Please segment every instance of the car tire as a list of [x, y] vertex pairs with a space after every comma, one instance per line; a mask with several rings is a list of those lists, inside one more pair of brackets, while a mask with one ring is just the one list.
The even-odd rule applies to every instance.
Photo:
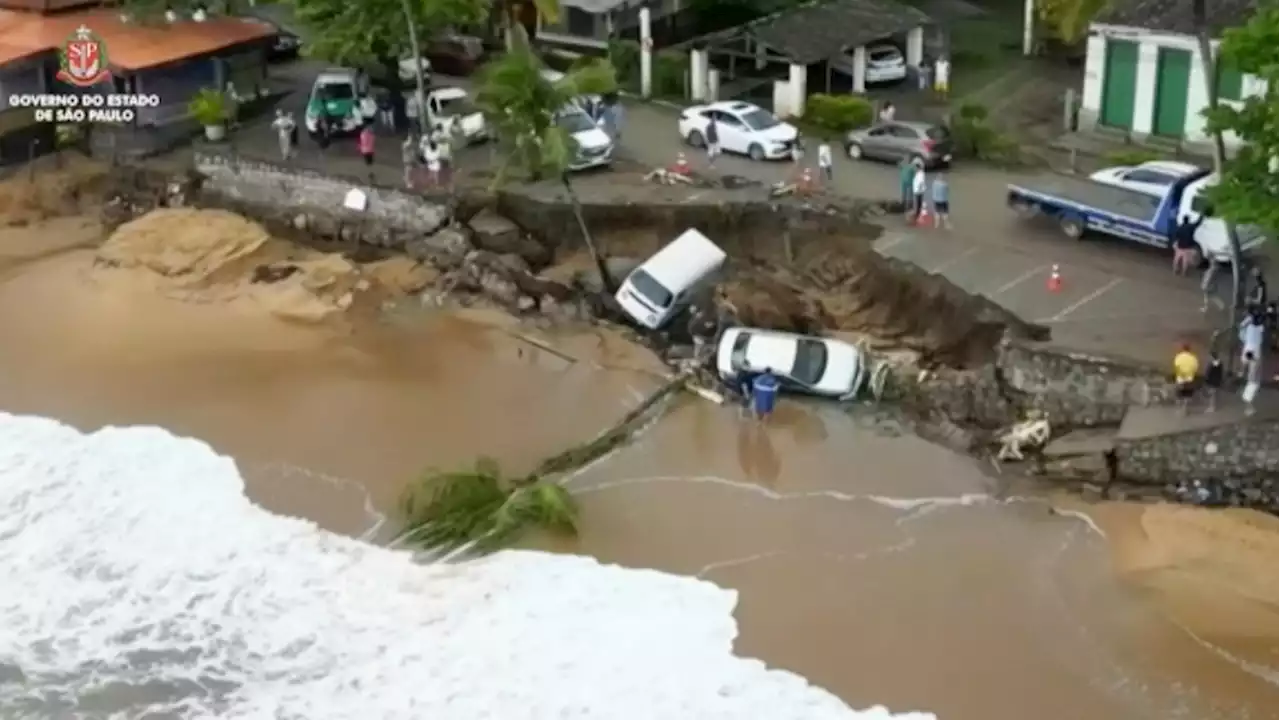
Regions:
[[861, 160], [863, 157], [863, 150], [861, 146], [855, 143], [850, 143], [846, 149], [847, 156], [852, 160]]
[[765, 159], [765, 155], [763, 147], [758, 144], [752, 144], [748, 149], [748, 155], [751, 160], [756, 161], [761, 161]]
[[1079, 240], [1083, 238], [1085, 229], [1084, 222], [1080, 217], [1073, 215], [1064, 216], [1060, 221], [1060, 227], [1064, 234], [1068, 237], [1075, 240]]
[[686, 138], [686, 143], [690, 146], [696, 148], [703, 148], [706, 144], [704, 137], [700, 131], [695, 130], [690, 132]]

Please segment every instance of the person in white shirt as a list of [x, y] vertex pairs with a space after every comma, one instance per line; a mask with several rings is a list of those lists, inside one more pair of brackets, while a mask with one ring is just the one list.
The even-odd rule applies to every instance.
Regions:
[[949, 91], [949, 81], [950, 63], [946, 56], [942, 56], [937, 59], [934, 66], [934, 88], [937, 93], [945, 97]]
[[913, 222], [918, 221], [924, 208], [925, 196], [927, 185], [927, 179], [925, 170], [918, 167], [912, 179], [913, 206], [912, 211]]
[[829, 143], [825, 140], [818, 146], [817, 153], [817, 161], [821, 177], [824, 182], [830, 183], [833, 179], [833, 157], [831, 148]]
[[291, 114], [286, 113], [283, 109], [277, 109], [275, 118], [271, 125], [277, 134], [282, 159], [287, 161], [292, 157], [297, 135], [297, 126]]
[[427, 171], [428, 180], [428, 184], [433, 187], [438, 186], [440, 182], [440, 177], [442, 165], [440, 144], [428, 136], [425, 139], [422, 149], [423, 160]]
[[895, 106], [890, 102], [886, 102], [879, 114], [879, 120], [882, 122], [893, 122], [895, 118], [896, 112]]

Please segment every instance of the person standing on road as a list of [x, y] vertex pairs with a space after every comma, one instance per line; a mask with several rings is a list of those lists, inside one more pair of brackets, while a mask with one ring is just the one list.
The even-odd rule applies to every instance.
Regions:
[[1250, 273], [1249, 289], [1246, 294], [1245, 305], [1247, 311], [1255, 314], [1263, 312], [1268, 303], [1269, 295], [1264, 270], [1260, 267], [1254, 266]]
[[1208, 364], [1204, 374], [1204, 383], [1206, 391], [1207, 405], [1207, 412], [1211, 413], [1216, 411], [1217, 398], [1225, 379], [1225, 368], [1217, 351], [1211, 351]]
[[427, 137], [426, 142], [422, 149], [423, 160], [427, 170], [428, 180], [428, 185], [433, 188], [439, 186], [442, 165], [440, 144], [433, 139]]
[[297, 126], [292, 116], [281, 109], [277, 109], [275, 118], [271, 126], [277, 134], [282, 160], [287, 161], [292, 157], [297, 135]]
[[366, 122], [359, 132], [357, 143], [359, 152], [369, 173], [370, 180], [372, 183], [376, 139], [372, 122]]
[[1245, 355], [1251, 355], [1260, 361], [1263, 355], [1262, 351], [1264, 343], [1265, 330], [1261, 313], [1255, 312], [1247, 312], [1239, 327], [1239, 338], [1242, 349], [1242, 360]]
[[910, 219], [912, 214], [912, 196], [914, 180], [917, 170], [916, 166], [907, 159], [905, 157], [899, 165], [899, 196], [902, 207], [902, 211], [906, 218]]
[[911, 185], [912, 200], [911, 213], [912, 222], [914, 223], [919, 221], [925, 210], [926, 194], [928, 183], [927, 175], [924, 169], [916, 167], [914, 163], [910, 164], [916, 170], [912, 176]]
[[603, 117], [606, 131], [615, 144], [619, 142], [624, 120], [624, 109], [617, 93], [611, 93], [606, 96], [603, 111]]
[[1208, 312], [1211, 305], [1221, 309], [1224, 305], [1221, 299], [1217, 297], [1218, 291], [1218, 279], [1219, 263], [1211, 257], [1201, 279], [1202, 302], [1201, 313]]
[[1246, 405], [1245, 416], [1253, 415], [1255, 411], [1254, 402], [1259, 391], [1262, 373], [1261, 366], [1258, 356], [1251, 352], [1245, 352], [1244, 357], [1244, 376], [1245, 384], [1241, 396]]
[[1199, 361], [1188, 344], [1183, 344], [1173, 360], [1174, 378], [1178, 408], [1184, 415], [1187, 411], [1190, 401], [1194, 393], [1195, 383], [1199, 370]]
[[1199, 247], [1195, 239], [1195, 235], [1204, 216], [1193, 221], [1189, 218], [1183, 218], [1176, 227], [1173, 234], [1173, 270], [1176, 275], [1183, 275], [1196, 262]]
[[940, 173], [935, 175], [931, 188], [931, 192], [934, 211], [934, 228], [944, 227], [948, 230], [952, 229], [949, 212], [949, 185], [945, 176]]
[[412, 132], [406, 136], [401, 148], [403, 169], [403, 181], [406, 189], [412, 190], [414, 185], [414, 174], [416, 169], [419, 150], [416, 140]]
[[936, 93], [944, 98], [948, 96], [949, 92], [949, 82], [950, 64], [947, 57], [944, 55], [937, 59], [934, 65], [934, 88]]
[[878, 116], [881, 123], [886, 123], [893, 122], [896, 115], [896, 109], [892, 102], [886, 102], [880, 111]]
[[706, 135], [705, 139], [708, 164], [713, 167], [720, 150], [719, 143], [719, 139], [716, 120], [714, 118], [709, 121], [706, 130]]
[[823, 140], [817, 148], [817, 161], [821, 178], [824, 183], [829, 183], [833, 182], [833, 156], [831, 147], [828, 141]]

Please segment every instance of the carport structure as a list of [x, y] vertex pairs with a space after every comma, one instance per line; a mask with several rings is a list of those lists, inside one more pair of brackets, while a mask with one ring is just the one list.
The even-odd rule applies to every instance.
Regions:
[[749, 60], [758, 71], [771, 61], [789, 64], [788, 112], [795, 115], [804, 114], [807, 74], [809, 65], [825, 62], [828, 80], [835, 64], [847, 63], [851, 71], [853, 93], [865, 93], [868, 44], [906, 32], [905, 60], [908, 66], [919, 67], [923, 57], [924, 27], [932, 22], [930, 17], [916, 8], [888, 0], [819, 0], [764, 17], [739, 26], [703, 36], [693, 41], [690, 60], [692, 94], [695, 99], [706, 99], [709, 54], [728, 56], [731, 67], [739, 59]]

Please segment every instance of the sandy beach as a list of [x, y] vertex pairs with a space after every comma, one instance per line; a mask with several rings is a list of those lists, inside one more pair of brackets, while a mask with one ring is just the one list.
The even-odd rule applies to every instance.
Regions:
[[[1068, 512], [1050, 513], [1050, 497], [995, 501], [985, 468], [864, 416], [784, 400], [774, 425], [764, 430], [740, 419], [737, 410], [686, 397], [636, 442], [575, 476], [569, 486], [584, 504], [580, 539], [553, 547], [631, 566], [695, 575], [741, 591], [739, 650], [806, 676], [852, 703], [928, 708], [947, 720], [1046, 720], [1276, 717], [1277, 524], [1257, 513], [1051, 500]], [[404, 292], [370, 271], [309, 287], [309, 271], [279, 297], [237, 275], [207, 274], [198, 289], [156, 280], [154, 264], [94, 264], [98, 231], [91, 221], [73, 218], [0, 230], [0, 406], [10, 412], [47, 415], [87, 429], [110, 424], [155, 424], [205, 441], [236, 458], [250, 481], [250, 495], [265, 507], [356, 536], [392, 512], [402, 488], [426, 467], [466, 464], [484, 454], [517, 469], [599, 432], [659, 382], [654, 358], [601, 331], [542, 333], [553, 354], [520, 339], [533, 331], [492, 313], [413, 309], [382, 318], [376, 309]]]

